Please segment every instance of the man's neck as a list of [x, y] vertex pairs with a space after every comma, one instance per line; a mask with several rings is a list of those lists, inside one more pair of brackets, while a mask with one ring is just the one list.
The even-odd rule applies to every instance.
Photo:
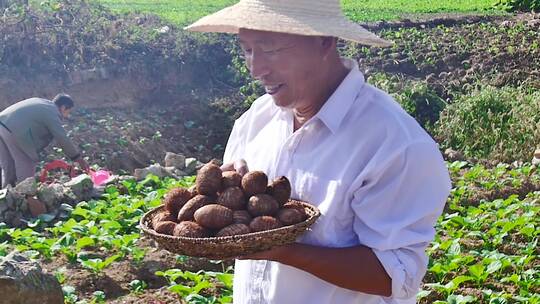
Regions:
[[293, 109], [294, 117], [294, 132], [298, 129], [314, 116], [315, 116], [322, 107], [343, 81], [350, 71], [342, 62], [338, 57], [339, 62], [330, 65], [322, 75], [329, 75], [321, 80], [322, 90], [318, 97], [311, 100], [304, 106]]

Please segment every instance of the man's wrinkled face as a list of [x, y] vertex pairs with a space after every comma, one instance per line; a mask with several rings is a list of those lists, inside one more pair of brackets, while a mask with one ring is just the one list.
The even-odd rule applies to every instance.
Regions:
[[281, 107], [294, 108], [307, 105], [318, 94], [320, 85], [317, 75], [317, 69], [323, 59], [319, 37], [312, 37], [279, 33], [241, 29], [239, 33], [239, 42], [252, 77], [260, 81], [268, 94], [272, 95], [276, 104]]

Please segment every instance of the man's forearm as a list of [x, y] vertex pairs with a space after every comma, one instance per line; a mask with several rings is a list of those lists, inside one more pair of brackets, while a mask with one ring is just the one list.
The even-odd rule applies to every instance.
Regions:
[[370, 248], [364, 246], [360, 246], [345, 248], [331, 248], [319, 247], [296, 243], [277, 249], [274, 257], [270, 259], [308, 272], [324, 280], [340, 287], [371, 294], [386, 296], [390, 296], [392, 292], [391, 279], [388, 275], [376, 256]]

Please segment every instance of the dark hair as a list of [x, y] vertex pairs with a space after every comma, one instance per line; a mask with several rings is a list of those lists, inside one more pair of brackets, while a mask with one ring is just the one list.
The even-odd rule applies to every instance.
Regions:
[[74, 102], [72, 98], [68, 95], [63, 93], [60, 93], [53, 98], [52, 102], [59, 108], [63, 106], [67, 109], [70, 109], [74, 107]]

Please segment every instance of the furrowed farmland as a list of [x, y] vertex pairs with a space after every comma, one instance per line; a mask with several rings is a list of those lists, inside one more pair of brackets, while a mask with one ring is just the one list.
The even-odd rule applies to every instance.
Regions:
[[[107, 172], [107, 181], [97, 184], [93, 176], [50, 165], [69, 161], [63, 150], [53, 143], [43, 151], [34, 177], [0, 191], [0, 278], [8, 273], [39, 273], [39, 279], [18, 279], [3, 286], [0, 279], [0, 300], [22, 286], [43, 286], [43, 291], [27, 290], [27, 301], [10, 303], [88, 303], [233, 303], [234, 260], [201, 258], [172, 253], [142, 232], [140, 221], [146, 213], [163, 204], [173, 189], [194, 187], [198, 170], [206, 163], [222, 164], [223, 156], [234, 121], [266, 90], [250, 77], [235, 35], [189, 33], [182, 29], [198, 19], [238, 1], [61, 0], [29, 1], [0, 0], [0, 104], [3, 109], [32, 95], [51, 99], [58, 91], [70, 94], [77, 103], [69, 119], [63, 122], [68, 135], [94, 172]], [[436, 235], [428, 247], [428, 268], [417, 296], [417, 304], [495, 303], [540, 303], [540, 62], [540, 3], [536, 1], [503, 0], [451, 1], [340, 1], [346, 16], [393, 44], [388, 48], [369, 47], [339, 39], [339, 53], [357, 62], [368, 83], [389, 93], [439, 144], [453, 187], [435, 227]], [[33, 268], [13, 271], [18, 262]]]

